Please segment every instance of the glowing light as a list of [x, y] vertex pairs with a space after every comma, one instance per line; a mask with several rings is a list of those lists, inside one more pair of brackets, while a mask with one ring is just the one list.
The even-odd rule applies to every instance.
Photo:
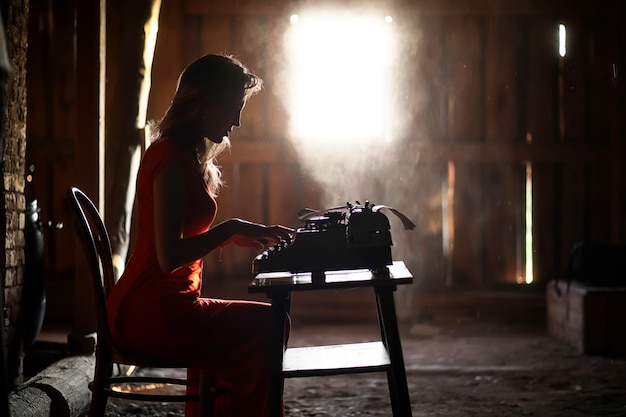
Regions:
[[390, 23], [394, 22], [393, 21], [393, 17], [388, 15], [389, 16], [385, 16], [385, 22]]
[[525, 274], [526, 278], [525, 281], [528, 285], [533, 282], [533, 250], [532, 227], [532, 176], [532, 164], [529, 162], [526, 163], [526, 196], [525, 219], [526, 223], [525, 244]]
[[[525, 282], [528, 284], [532, 283], [534, 279], [533, 272], [533, 202], [532, 196], [533, 196], [532, 188], [533, 190], [532, 179], [532, 163], [527, 160], [526, 165], [525, 209]], [[526, 138], [527, 143], [532, 143], [532, 133], [528, 132]]]
[[299, 20], [299, 15], [295, 14], [294, 14], [290, 16], [290, 23], [294, 24], [298, 22]]
[[390, 119], [391, 113], [390, 75], [393, 47], [391, 26], [381, 17], [328, 12], [302, 14], [295, 21], [291, 18], [291, 29], [286, 36], [286, 44], [289, 60], [289, 71], [291, 124], [290, 130], [293, 137], [302, 140], [338, 139], [347, 140], [383, 139], [390, 142], [392, 136]]
[[559, 24], [559, 54], [561, 57], [565, 57], [566, 53], [566, 28], [564, 24]]

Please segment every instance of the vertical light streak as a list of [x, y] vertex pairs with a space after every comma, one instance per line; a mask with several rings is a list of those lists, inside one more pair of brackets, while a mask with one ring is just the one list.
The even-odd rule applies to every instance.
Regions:
[[446, 257], [446, 285], [448, 286], [452, 285], [452, 270], [454, 247], [455, 230], [454, 215], [455, 176], [455, 165], [454, 161], [448, 161], [448, 174], [446, 191], [447, 192], [443, 199], [445, 202], [443, 206], [443, 228], [442, 232], [443, 236], [443, 250]]
[[99, 115], [98, 126], [98, 208], [102, 217], [106, 219], [105, 206], [105, 130], [106, 111], [105, 107], [106, 99], [106, 0], [100, 0], [99, 29], [99, 73], [98, 110]]
[[566, 55], [566, 28], [564, 24], [559, 24], [559, 54], [563, 59]]
[[[532, 162], [526, 161], [526, 168], [525, 199], [525, 283], [528, 284], [532, 283], [534, 279], [533, 246], [533, 190], [532, 167]], [[528, 131], [526, 138], [528, 144], [532, 144], [532, 134]]]
[[564, 64], [566, 52], [566, 32], [565, 25], [561, 24], [559, 26], [559, 57], [558, 87], [559, 109], [559, 137], [560, 141], [563, 141], [565, 133], [564, 97]]
[[526, 188], [525, 192], [526, 196], [525, 213], [525, 281], [527, 285], [533, 282], [533, 234], [532, 221], [533, 217], [532, 184], [532, 163], [528, 161], [526, 164]]

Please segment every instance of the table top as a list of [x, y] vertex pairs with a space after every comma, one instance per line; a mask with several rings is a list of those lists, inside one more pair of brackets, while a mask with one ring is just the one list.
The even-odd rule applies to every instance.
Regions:
[[261, 273], [256, 276], [247, 288], [250, 293], [256, 293], [280, 291], [298, 291], [341, 288], [349, 288], [370, 286], [374, 287], [391, 286], [402, 284], [412, 284], [413, 276], [402, 261], [394, 261], [388, 268], [389, 274], [374, 274], [369, 269], [326, 271], [322, 278], [314, 277], [310, 272], [304, 273], [276, 272]]

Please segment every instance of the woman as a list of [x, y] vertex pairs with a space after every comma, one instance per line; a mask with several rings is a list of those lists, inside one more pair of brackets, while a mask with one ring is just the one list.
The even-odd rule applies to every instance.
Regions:
[[[203, 256], [214, 250], [232, 244], [262, 249], [265, 245], [289, 239], [294, 230], [281, 226], [267, 226], [233, 218], [213, 226], [217, 208], [215, 199], [221, 184], [221, 174], [215, 162], [218, 155], [229, 146], [228, 136], [234, 127], [240, 127], [240, 116], [248, 98], [261, 88], [262, 81], [234, 58], [218, 55], [206, 55], [188, 66], [180, 76], [176, 93], [166, 114], [153, 128], [153, 141], [143, 157], [137, 180], [136, 204], [138, 216], [138, 236], [136, 245], [124, 273], [109, 295], [107, 304], [113, 337], [122, 348], [152, 353], [183, 362], [191, 368], [200, 369], [210, 373], [219, 392], [225, 393], [216, 400], [214, 416], [268, 416], [268, 404], [270, 312], [266, 303], [201, 298]], [[198, 410], [188, 404], [187, 415], [194, 414]]]

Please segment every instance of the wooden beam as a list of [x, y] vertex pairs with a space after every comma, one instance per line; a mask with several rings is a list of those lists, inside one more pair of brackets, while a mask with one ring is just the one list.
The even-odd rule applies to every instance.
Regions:
[[287, 10], [286, 4], [278, 4], [278, 1], [271, 4], [267, 2], [257, 2], [242, 4], [236, 1], [227, 0], [225, 1], [213, 1], [209, 2], [201, 0], [187, 0], [185, 11], [190, 14], [209, 15], [233, 15], [250, 16], [273, 15], [281, 14]]
[[409, 145], [407, 151], [400, 150], [399, 156], [419, 154], [420, 159], [431, 160], [443, 160], [481, 162], [541, 162], [564, 163], [599, 163], [608, 159], [608, 147], [599, 145], [576, 144], [560, 145], [556, 144], [552, 145], [548, 144], [536, 145], [532, 144], [483, 143], [479, 144], [430, 144], [426, 145], [414, 144]]
[[[397, 15], [415, 14], [460, 15], [472, 16], [507, 15], [518, 16], [549, 15], [558, 16], [585, 15], [591, 12], [596, 13], [609, 14], [615, 11], [618, 6], [614, 0], [598, 0], [594, 2], [579, 0], [555, 0], [551, 1], [535, 0], [502, 1], [484, 0], [414, 0], [404, 3], [397, 1], [383, 7], [390, 13]], [[227, 0], [221, 1], [189, 0], [186, 4], [186, 12], [191, 14], [216, 15], [261, 16], [278, 15], [297, 10], [298, 3], [286, 1], [262, 2], [242, 2]], [[339, 7], [346, 8], [352, 7], [363, 8], [366, 2], [359, 0], [355, 1], [342, 2]], [[337, 7], [337, 2], [328, 1], [324, 2], [311, 3], [318, 7], [324, 6]], [[302, 7], [308, 7], [304, 2]]]
[[[450, 144], [440, 143], [401, 143], [389, 150], [385, 150], [389, 158], [394, 158], [399, 161], [456, 161], [479, 162], [527, 162], [585, 164], [608, 162], [610, 157], [609, 145], [576, 144], [532, 144], [486, 143], [454, 143]], [[249, 141], [234, 142], [230, 153], [221, 157], [221, 163], [297, 163], [298, 155], [291, 143], [284, 140], [276, 140], [271, 142]], [[388, 145], [381, 143], [381, 148]]]
[[[401, 161], [421, 160], [438, 161], [509, 162], [513, 161], [526, 162], [583, 163], [598, 163], [603, 162], [616, 164], [615, 159], [619, 160], [620, 153], [610, 151], [616, 146], [614, 140], [610, 145], [578, 144], [569, 143], [565, 144], [544, 144], [540, 143], [526, 144], [486, 143], [472, 144], [456, 143], [452, 144], [438, 143], [403, 143], [392, 150], [392, 156]], [[297, 163], [298, 155], [292, 144], [285, 139], [266, 141], [234, 141], [231, 151], [220, 158], [221, 162], [276, 163], [280, 162]], [[43, 154], [53, 154], [55, 159], [62, 160], [67, 160], [75, 157], [74, 142], [69, 139], [65, 140], [60, 139], [51, 145], [43, 143], [32, 151], [33, 158]], [[40, 141], [36, 138], [29, 138], [33, 141]]]

